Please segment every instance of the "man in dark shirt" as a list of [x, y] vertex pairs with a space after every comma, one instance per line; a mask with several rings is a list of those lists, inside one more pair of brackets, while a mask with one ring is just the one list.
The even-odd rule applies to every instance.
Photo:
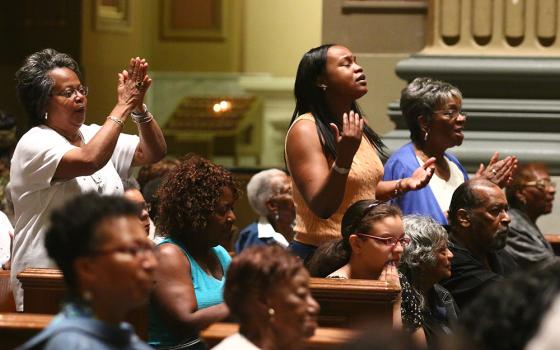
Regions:
[[455, 191], [452, 197], [448, 214], [450, 235], [450, 243], [449, 248], [454, 255], [451, 262], [452, 276], [440, 283], [450, 291], [458, 305], [462, 308], [473, 300], [484, 287], [499, 281], [516, 270], [517, 266], [512, 257], [504, 250], [510, 218], [508, 214], [508, 205], [505, 195], [498, 186], [485, 179], [473, 179], [462, 184]]

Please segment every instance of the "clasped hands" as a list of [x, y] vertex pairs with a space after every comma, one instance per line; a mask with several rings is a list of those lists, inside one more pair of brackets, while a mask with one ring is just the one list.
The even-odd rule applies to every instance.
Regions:
[[138, 57], [131, 59], [128, 69], [118, 73], [118, 99], [119, 103], [125, 104], [133, 107], [133, 111], [140, 113], [144, 112], [143, 109], [143, 104], [145, 93], [151, 85], [152, 79], [147, 74], [148, 64], [145, 59]]

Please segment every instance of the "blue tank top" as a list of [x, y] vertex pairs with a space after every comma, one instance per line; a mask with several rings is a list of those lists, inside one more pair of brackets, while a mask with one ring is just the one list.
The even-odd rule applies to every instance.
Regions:
[[[225, 275], [231, 262], [231, 258], [228, 252], [222, 246], [218, 246], [211, 248], [218, 259], [222, 268], [224, 275], [220, 281], [211, 275], [207, 274], [200, 266], [190, 255], [183, 244], [171, 238], [166, 238], [157, 245], [168, 243], [178, 246], [184, 254], [189, 260], [193, 285], [196, 299], [199, 310], [218, 304], [223, 303], [223, 289], [225, 282]], [[169, 331], [162, 320], [159, 316], [153, 302], [150, 302], [149, 313], [149, 344], [155, 347], [176, 345], [193, 340], [186, 338], [177, 338]]]

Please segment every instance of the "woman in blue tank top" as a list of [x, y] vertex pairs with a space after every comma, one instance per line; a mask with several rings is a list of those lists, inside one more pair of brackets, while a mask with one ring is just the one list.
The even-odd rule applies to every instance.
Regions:
[[162, 184], [159, 191], [159, 207], [158, 230], [166, 235], [166, 239], [159, 244], [156, 253], [160, 264], [156, 276], [156, 283], [150, 305], [149, 328], [149, 344], [158, 349], [207, 349], [198, 336], [199, 331], [210, 324], [224, 319], [230, 314], [223, 301], [223, 290], [226, 272], [231, 260], [229, 253], [219, 244], [230, 239], [232, 226], [236, 218], [232, 207], [239, 194], [231, 174], [226, 170], [197, 155], [187, 155], [178, 167], [169, 174]]

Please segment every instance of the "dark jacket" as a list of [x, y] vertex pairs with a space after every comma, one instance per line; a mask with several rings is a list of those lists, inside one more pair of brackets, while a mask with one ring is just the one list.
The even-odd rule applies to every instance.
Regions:
[[451, 262], [452, 273], [451, 277], [441, 281], [441, 285], [449, 291], [452, 295], [460, 309], [462, 309], [479, 294], [481, 290], [487, 286], [501, 281], [505, 276], [509, 276], [519, 268], [513, 258], [503, 249], [487, 255], [490, 266], [490, 270], [481, 262], [471, 255], [470, 251], [463, 247], [451, 237], [449, 247], [450, 250], [454, 255]]
[[433, 288], [429, 291], [428, 298], [426, 301], [426, 307], [423, 311], [423, 329], [425, 333], [429, 349], [438, 349], [438, 340], [441, 335], [449, 335], [453, 333], [452, 329], [457, 322], [459, 317], [459, 309], [450, 292], [439, 284], [435, 284]]

